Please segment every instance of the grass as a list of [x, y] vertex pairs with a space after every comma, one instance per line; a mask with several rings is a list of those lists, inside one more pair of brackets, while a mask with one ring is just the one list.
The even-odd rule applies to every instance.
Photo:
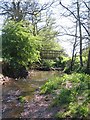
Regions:
[[46, 82], [46, 84], [41, 87], [41, 94], [53, 94], [54, 92], [54, 96], [52, 106], [61, 106], [59, 107], [63, 109], [63, 111], [60, 110], [57, 114], [56, 112], [56, 117], [59, 118], [71, 117], [72, 118], [77, 117], [81, 118], [86, 117], [86, 118], [90, 117], [90, 76], [86, 74], [80, 73], [74, 73], [70, 75], [64, 74], [63, 76], [59, 77], [55, 77], [51, 79], [48, 80], [48, 82]]

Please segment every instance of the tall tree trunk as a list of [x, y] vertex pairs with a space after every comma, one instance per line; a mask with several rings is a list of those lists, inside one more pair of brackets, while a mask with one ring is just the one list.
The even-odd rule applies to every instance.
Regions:
[[77, 41], [77, 20], [76, 22], [76, 26], [75, 37], [75, 41], [73, 45], [73, 50], [72, 54], [71, 67], [71, 72], [73, 69], [74, 61], [75, 53], [75, 49]]
[[87, 73], [89, 73], [90, 75], [90, 47], [89, 49], [88, 56], [87, 67]]
[[82, 33], [81, 26], [80, 15], [79, 11], [80, 13], [80, 9], [78, 0], [77, 1], [77, 12], [78, 18], [79, 28], [80, 40], [80, 66], [82, 67], [83, 66], [82, 53]]
[[33, 12], [32, 19], [33, 31], [33, 35], [36, 36], [37, 34], [37, 25], [36, 18], [36, 14], [35, 16]]
[[[90, 33], [89, 36], [88, 37], [89, 41], [88, 45], [89, 49], [88, 55], [87, 66], [87, 73], [89, 73], [90, 74]], [[88, 12], [88, 28], [89, 34], [90, 32], [90, 1], [88, 4], [88, 9], [89, 7]]]

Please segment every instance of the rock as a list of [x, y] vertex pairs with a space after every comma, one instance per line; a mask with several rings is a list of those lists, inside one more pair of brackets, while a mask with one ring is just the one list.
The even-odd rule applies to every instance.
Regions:
[[50, 101], [50, 100], [49, 96], [46, 96], [45, 99], [45, 101]]
[[3, 74], [0, 73], [0, 79], [4, 77]]
[[0, 74], [0, 85], [5, 85], [5, 83], [6, 83], [12, 78], [10, 78], [6, 76], [6, 77], [2, 74]]
[[36, 88], [35, 91], [39, 91], [39, 88]]
[[4, 77], [1, 73], [0, 76], [0, 85], [4, 85], [4, 81], [3, 83], [4, 80], [5, 82]]

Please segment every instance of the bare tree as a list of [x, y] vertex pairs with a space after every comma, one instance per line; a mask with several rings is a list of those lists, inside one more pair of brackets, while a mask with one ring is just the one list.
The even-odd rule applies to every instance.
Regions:
[[3, 15], [7, 17], [7, 19], [10, 19], [18, 21], [24, 20], [28, 20], [32, 22], [33, 28], [33, 33], [34, 37], [36, 35], [38, 30], [37, 25], [41, 20], [41, 15], [42, 11], [44, 11], [51, 7], [53, 5], [54, 1], [45, 3], [41, 5], [40, 3], [35, 0], [31, 0], [27, 1], [23, 0], [14, 1], [16, 0], [11, 1], [13, 2], [9, 1], [6, 2], [6, 0], [2, 1], [2, 0], [0, 2], [0, 6], [1, 10], [0, 11], [0, 15]]
[[72, 57], [71, 64], [71, 72], [73, 69], [74, 62], [75, 52], [77, 40], [77, 20], [76, 22], [76, 29], [75, 34], [76, 38], [75, 36], [75, 41], [73, 45]]
[[79, 1], [77, 0], [77, 17], [78, 15], [77, 19], [79, 23], [79, 27], [80, 39], [80, 62], [81, 68], [83, 66], [82, 53], [82, 34], [81, 25], [80, 14], [80, 10]]
[[[77, 5], [76, 6], [75, 8], [70, 7], [72, 6], [68, 6], [64, 5], [60, 0], [60, 3], [59, 4], [66, 10], [62, 15], [66, 17], [73, 17], [77, 22], [78, 20], [78, 24], [79, 34], [76, 35], [72, 34], [68, 34], [68, 32], [66, 33], [67, 35], [75, 37], [76, 37], [77, 35], [80, 40], [79, 44], [80, 48], [80, 65], [82, 68], [83, 64], [82, 54], [83, 50], [82, 52], [84, 46], [83, 45], [83, 44], [86, 40], [88, 37], [89, 35], [90, 37], [90, 33], [88, 29], [88, 23], [86, 22], [87, 20], [87, 9], [89, 9], [89, 8], [86, 1], [82, 2], [84, 1], [80, 1], [76, 0], [76, 3], [74, 0], [73, 5], [73, 6]], [[85, 10], [83, 12], [82, 8], [84, 5]]]
[[[88, 36], [89, 42], [88, 46], [89, 46], [88, 56], [87, 65], [87, 73], [89, 73], [90, 75], [90, 36]], [[90, 33], [90, 3], [89, 1], [88, 6], [86, 5], [88, 9], [88, 30]]]

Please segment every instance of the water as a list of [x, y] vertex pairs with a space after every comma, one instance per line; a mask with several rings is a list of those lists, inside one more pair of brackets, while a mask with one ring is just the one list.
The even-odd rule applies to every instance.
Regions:
[[[2, 99], [3, 97], [2, 106], [3, 113], [2, 116], [4, 118], [18, 118], [20, 117], [20, 113], [24, 111], [24, 107], [25, 103], [26, 102], [30, 102], [34, 97], [34, 94], [37, 89], [44, 84], [47, 80], [48, 79], [55, 76], [56, 75], [60, 75], [60, 72], [56, 71], [31, 71], [32, 73], [30, 77], [26, 79], [22, 79], [14, 80], [13, 79], [8, 82], [8, 83], [3, 86], [2, 87]], [[25, 102], [22, 102], [18, 99], [21, 96], [23, 96], [25, 100]]]

